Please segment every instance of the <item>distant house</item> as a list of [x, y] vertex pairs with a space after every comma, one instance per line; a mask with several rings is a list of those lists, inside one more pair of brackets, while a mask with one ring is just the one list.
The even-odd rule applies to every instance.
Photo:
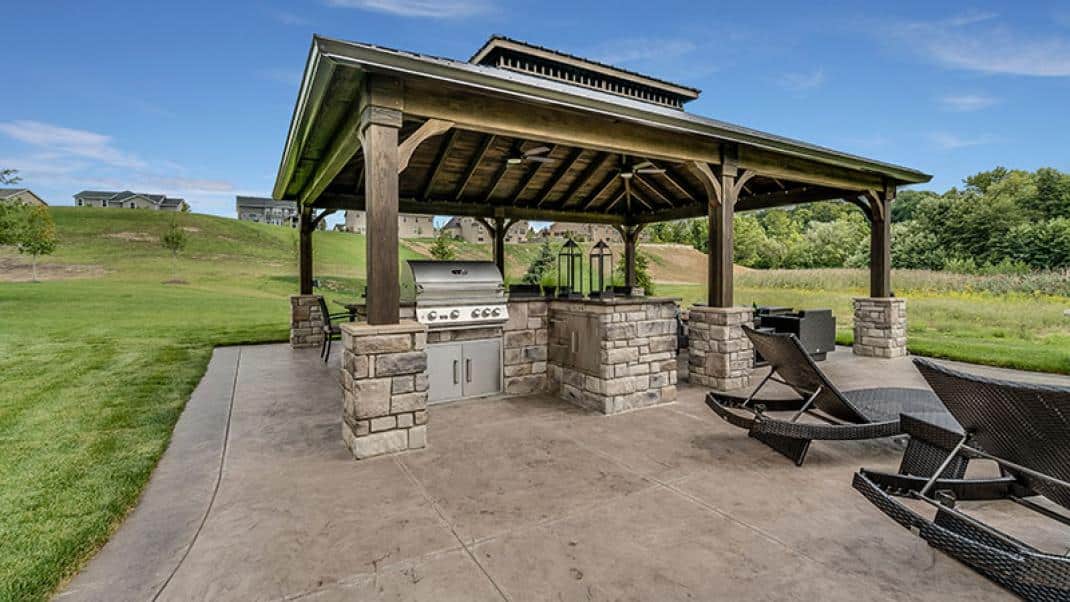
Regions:
[[[492, 241], [492, 236], [479, 220], [473, 217], [453, 217], [442, 227], [442, 231], [448, 235], [472, 243], [488, 243]], [[525, 220], [517, 220], [509, 229], [504, 240], [508, 243], [521, 243], [527, 241], [532, 231], [530, 224]]]
[[20, 203], [28, 205], [49, 206], [44, 200], [30, 190], [23, 188], [0, 188], [0, 202], [11, 202]]
[[604, 240], [608, 243], [621, 243], [622, 239], [618, 231], [610, 225], [602, 224], [570, 223], [556, 222], [541, 232], [544, 237], [557, 238], [572, 238], [578, 241], [594, 242], [600, 240]]
[[[424, 238], [432, 238], [435, 234], [432, 215], [403, 214], [398, 215], [398, 235], [401, 239]], [[349, 210], [345, 211], [345, 227], [348, 232], [365, 234], [367, 229], [366, 220], [366, 215], [364, 211]]]
[[75, 206], [85, 207], [144, 209], [185, 212], [191, 209], [184, 199], [168, 197], [161, 194], [138, 193], [130, 191], [91, 191], [87, 190], [74, 194]]
[[299, 219], [296, 201], [280, 201], [269, 198], [260, 197], [236, 196], [236, 212], [239, 220], [286, 226], [296, 229]]

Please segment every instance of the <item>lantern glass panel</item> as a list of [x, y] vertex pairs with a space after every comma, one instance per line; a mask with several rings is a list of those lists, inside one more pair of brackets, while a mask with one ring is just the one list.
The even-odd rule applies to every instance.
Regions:
[[591, 298], [605, 298], [612, 297], [613, 292], [612, 288], [613, 258], [612, 250], [604, 240], [599, 240], [591, 249], [589, 256], [589, 289]]
[[557, 267], [558, 280], [557, 297], [569, 297], [582, 296], [583, 270], [582, 252], [578, 245], [572, 239], [568, 239], [559, 252]]

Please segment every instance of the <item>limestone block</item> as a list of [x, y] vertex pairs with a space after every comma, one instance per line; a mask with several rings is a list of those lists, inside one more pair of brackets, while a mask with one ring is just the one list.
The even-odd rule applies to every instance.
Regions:
[[426, 426], [420, 425], [422, 426], [416, 426], [407, 430], [399, 430], [399, 432], [408, 434], [408, 449], [421, 449], [427, 446], [427, 441]]
[[351, 388], [344, 393], [344, 411], [349, 415], [358, 419], [371, 418], [390, 414], [391, 392], [391, 378], [377, 378], [375, 379], [362, 379], [354, 380]]
[[371, 434], [359, 437], [355, 436], [350, 429], [343, 426], [343, 439], [355, 458], [363, 459], [385, 454], [403, 451], [409, 448], [409, 439], [408, 432], [412, 430], [398, 429]]
[[387, 376], [409, 374], [426, 371], [427, 365], [426, 351], [413, 351], [411, 352], [391, 353], [375, 356], [375, 376]]
[[384, 416], [371, 419], [370, 429], [373, 433], [392, 429], [396, 428], [396, 418], [393, 416]]
[[396, 414], [406, 412], [412, 412], [425, 409], [427, 401], [427, 392], [415, 392], [404, 394], [396, 395], [392, 397], [390, 408], [390, 413]]

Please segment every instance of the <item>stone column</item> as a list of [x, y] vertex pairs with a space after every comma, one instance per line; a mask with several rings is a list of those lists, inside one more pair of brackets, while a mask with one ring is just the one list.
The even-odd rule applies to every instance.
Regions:
[[294, 348], [320, 347], [323, 342], [324, 334], [322, 329], [324, 322], [319, 302], [321, 295], [291, 295], [291, 317], [290, 344]]
[[691, 383], [724, 391], [742, 388], [750, 384], [753, 367], [753, 349], [750, 341], [742, 330], [742, 325], [753, 325], [753, 310], [746, 307], [723, 307], [693, 306], [689, 312], [689, 375]]
[[366, 323], [345, 323], [341, 326], [343, 347], [342, 366], [344, 401], [342, 434], [344, 442], [356, 459], [426, 447], [428, 414], [426, 407], [428, 386], [426, 345], [427, 333], [425, 326], [415, 321], [405, 320], [393, 325], [370, 325]]
[[549, 304], [544, 299], [526, 301], [522, 300], [508, 301], [509, 320], [503, 328], [504, 358], [504, 393], [509, 394], [521, 394], [540, 393], [546, 391], [548, 387], [547, 348], [549, 331], [548, 310]]
[[902, 298], [884, 297], [854, 298], [854, 338], [853, 351], [856, 355], [885, 358], [901, 357], [907, 355], [906, 320], [906, 300]]

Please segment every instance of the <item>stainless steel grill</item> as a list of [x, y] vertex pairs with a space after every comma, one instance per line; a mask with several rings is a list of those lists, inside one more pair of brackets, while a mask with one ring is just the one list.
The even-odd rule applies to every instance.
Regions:
[[508, 319], [508, 314], [502, 277], [497, 268], [492, 262], [480, 261], [456, 261], [408, 260], [414, 279], [414, 290], [417, 320], [435, 329], [464, 328], [502, 323]]

